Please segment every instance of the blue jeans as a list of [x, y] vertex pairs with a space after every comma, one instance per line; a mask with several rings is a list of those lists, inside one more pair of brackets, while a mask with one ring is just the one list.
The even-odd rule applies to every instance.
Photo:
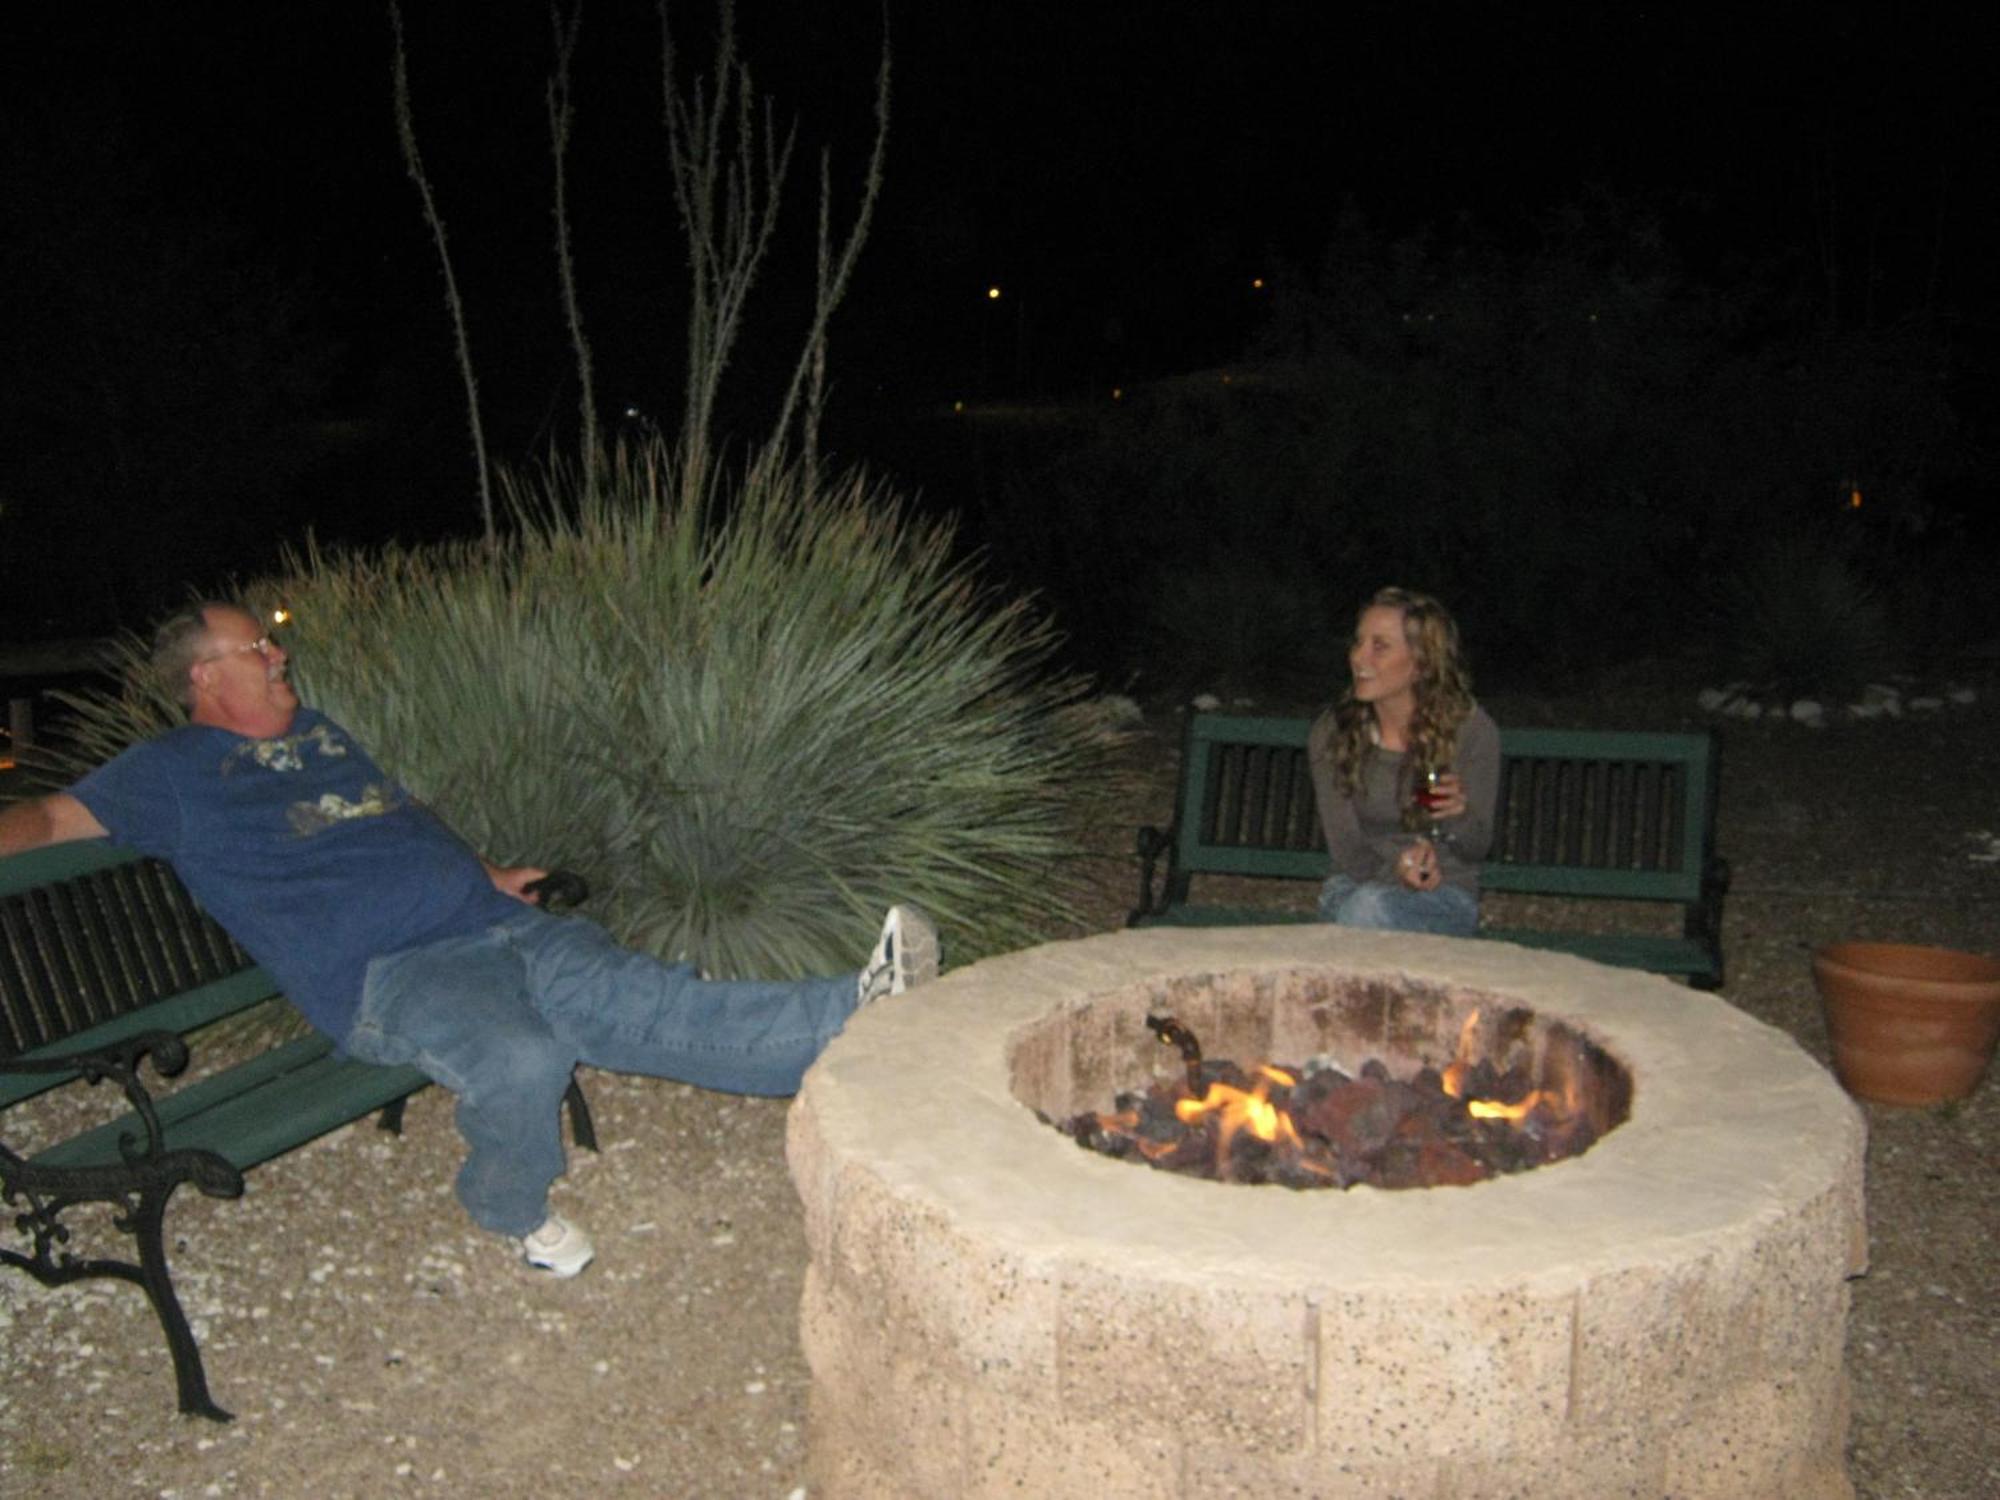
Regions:
[[474, 1221], [503, 1234], [523, 1236], [544, 1222], [548, 1187], [565, 1169], [558, 1108], [577, 1064], [662, 1077], [723, 1091], [780, 1096], [796, 1091], [804, 1072], [857, 1007], [856, 975], [788, 982], [709, 982], [688, 963], [667, 963], [620, 946], [602, 928], [587, 920], [526, 909], [483, 931], [383, 956], [369, 964], [357, 1021], [342, 1045], [365, 1062], [414, 1065], [458, 1096], [456, 1123], [470, 1150], [456, 1183], [457, 1196]]
[[1461, 936], [1474, 936], [1479, 921], [1477, 896], [1459, 887], [1444, 884], [1431, 891], [1414, 891], [1397, 882], [1359, 882], [1337, 872], [1324, 881], [1318, 903], [1320, 919], [1342, 925]]

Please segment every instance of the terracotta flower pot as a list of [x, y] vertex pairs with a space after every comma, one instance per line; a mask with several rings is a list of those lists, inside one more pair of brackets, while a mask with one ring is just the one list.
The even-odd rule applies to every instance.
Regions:
[[1890, 943], [1844, 942], [1825, 947], [1813, 956], [1813, 971], [1828, 1023], [1835, 1072], [1843, 1086], [1856, 1097], [1894, 1105], [1927, 1105], [1965, 1097], [1977, 1086], [2000, 1039], [2000, 960], [1952, 950]]

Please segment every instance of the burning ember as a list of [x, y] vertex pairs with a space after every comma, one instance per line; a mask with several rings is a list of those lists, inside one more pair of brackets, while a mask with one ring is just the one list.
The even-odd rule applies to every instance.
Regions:
[[1186, 1067], [1182, 1078], [1118, 1096], [1113, 1113], [1081, 1113], [1058, 1127], [1088, 1148], [1118, 1158], [1138, 1158], [1159, 1169], [1230, 1182], [1344, 1188], [1361, 1182], [1386, 1189], [1465, 1184], [1578, 1155], [1625, 1116], [1625, 1102], [1593, 1100], [1578, 1081], [1590, 1074], [1581, 1054], [1592, 1045], [1572, 1033], [1532, 1071], [1524, 1058], [1501, 1070], [1488, 1058], [1474, 1058], [1479, 1012], [1474, 1010], [1461, 1028], [1455, 1059], [1441, 1070], [1426, 1065], [1407, 1080], [1394, 1080], [1383, 1062], [1371, 1058], [1354, 1076], [1321, 1059], [1302, 1067], [1259, 1064], [1247, 1070], [1228, 1060], [1204, 1060], [1196, 1037], [1172, 1017], [1148, 1016], [1146, 1024], [1162, 1042], [1179, 1047]]

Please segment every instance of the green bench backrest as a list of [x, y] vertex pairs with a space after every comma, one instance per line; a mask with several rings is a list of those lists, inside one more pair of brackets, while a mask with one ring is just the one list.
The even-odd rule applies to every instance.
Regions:
[[[1536, 729], [1502, 729], [1503, 766], [1494, 844], [1481, 876], [1486, 889], [1682, 901], [1699, 898], [1713, 817], [1714, 744], [1708, 735]], [[1174, 861], [1177, 872], [1324, 879], [1328, 866], [1307, 761], [1308, 719], [1197, 714], [1189, 722], [1176, 818]]]
[[[102, 1045], [138, 1031], [160, 1029], [184, 1032], [267, 998], [277, 991], [269, 976], [194, 902], [168, 867], [97, 839], [0, 859], [0, 1058]], [[10, 1079], [0, 1084], [0, 1106], [62, 1082], [52, 1077]]]

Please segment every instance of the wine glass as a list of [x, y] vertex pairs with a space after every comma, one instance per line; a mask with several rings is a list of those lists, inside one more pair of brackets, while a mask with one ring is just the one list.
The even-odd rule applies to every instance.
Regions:
[[1434, 811], [1444, 801], [1445, 795], [1438, 787], [1441, 778], [1450, 771], [1448, 766], [1436, 766], [1427, 770], [1421, 782], [1414, 790], [1413, 800], [1423, 820], [1422, 834], [1436, 843], [1440, 837], [1440, 821]]

